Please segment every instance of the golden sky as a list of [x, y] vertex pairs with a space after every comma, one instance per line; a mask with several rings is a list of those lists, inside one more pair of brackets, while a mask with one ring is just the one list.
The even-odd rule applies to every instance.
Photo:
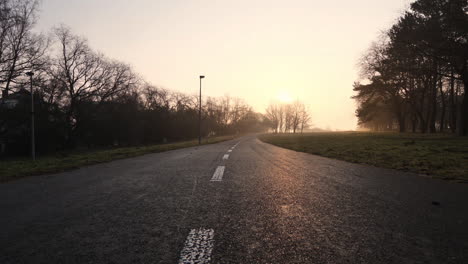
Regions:
[[310, 106], [313, 124], [318, 127], [345, 130], [356, 129], [355, 105], [352, 99], [352, 85], [358, 78], [357, 60], [382, 30], [390, 27], [408, 5], [410, 0], [292, 0], [286, 1], [264, 0], [67, 0], [43, 0], [38, 28], [43, 32], [60, 23], [70, 26], [74, 32], [87, 38], [93, 48], [111, 57], [130, 63], [145, 79], [158, 86], [191, 94], [198, 93], [198, 75], [205, 74], [203, 90], [205, 95], [214, 96], [228, 95], [242, 98], [259, 112], [263, 112], [270, 101], [282, 98], [286, 100], [299, 99]]

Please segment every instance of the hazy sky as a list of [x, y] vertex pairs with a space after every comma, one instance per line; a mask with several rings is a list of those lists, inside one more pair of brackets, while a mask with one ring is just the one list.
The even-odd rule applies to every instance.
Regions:
[[87, 38], [93, 48], [111, 57], [130, 63], [141, 76], [157, 86], [192, 94], [198, 92], [198, 74], [206, 75], [203, 88], [205, 95], [214, 96], [228, 95], [243, 98], [259, 112], [263, 112], [268, 103], [273, 100], [299, 99], [310, 105], [314, 125], [325, 128], [352, 129], [356, 128], [355, 105], [352, 96], [352, 84], [358, 77], [357, 60], [382, 29], [388, 28], [408, 5], [410, 0], [291, 0], [285, 1], [265, 0], [102, 0], [43, 0], [38, 30], [47, 31], [54, 26], [62, 23], [71, 27], [74, 32]]

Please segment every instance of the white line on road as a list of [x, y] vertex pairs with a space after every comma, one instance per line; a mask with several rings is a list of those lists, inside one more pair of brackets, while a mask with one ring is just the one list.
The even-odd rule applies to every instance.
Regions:
[[189, 234], [187, 238], [183, 249], [180, 255], [179, 264], [193, 264], [197, 263], [202, 264], [206, 264], [210, 262], [214, 243], [214, 229], [205, 229], [201, 228], [199, 229], [192, 229]]
[[225, 154], [223, 157], [223, 160], [228, 160], [229, 158], [229, 154]]
[[229, 150], [228, 151], [228, 152], [232, 152], [232, 149], [231, 149]]
[[211, 181], [222, 181], [223, 173], [224, 175], [225, 166], [218, 166], [215, 172], [214, 173], [212, 178]]

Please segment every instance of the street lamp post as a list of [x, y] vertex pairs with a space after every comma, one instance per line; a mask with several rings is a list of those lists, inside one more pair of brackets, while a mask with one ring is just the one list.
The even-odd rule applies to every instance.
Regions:
[[202, 75], [199, 76], [200, 81], [200, 85], [199, 100], [199, 145], [201, 145], [201, 136], [202, 132], [201, 121], [201, 116], [202, 98], [202, 94], [201, 96], [202, 88], [202, 79], [206, 77]]
[[30, 83], [31, 103], [31, 152], [32, 160], [34, 161], [36, 160], [35, 149], [35, 131], [34, 104], [33, 84], [33, 80], [32, 80], [34, 73], [32, 72], [27, 72], [26, 75], [30, 77]]

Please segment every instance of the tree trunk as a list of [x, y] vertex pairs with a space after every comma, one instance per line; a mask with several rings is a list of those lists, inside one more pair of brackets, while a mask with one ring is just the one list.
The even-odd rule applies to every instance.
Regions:
[[442, 132], [444, 132], [445, 124], [445, 115], [446, 107], [445, 94], [443, 91], [443, 86], [442, 77], [439, 81], [439, 90], [441, 97], [441, 114], [440, 123], [440, 127], [439, 131]]
[[406, 120], [404, 114], [400, 113], [398, 118], [399, 126], [399, 132], [402, 133], [406, 131]]
[[466, 136], [468, 131], [468, 97], [467, 93], [468, 87], [468, 73], [466, 73], [463, 77], [464, 89], [463, 100], [460, 109], [458, 118], [457, 131], [457, 135], [462, 136]]
[[76, 114], [77, 110], [76, 109], [77, 105], [76, 98], [72, 97], [70, 101], [70, 108], [67, 110], [66, 115], [66, 137], [67, 135], [66, 142], [66, 147], [71, 149], [75, 147], [75, 135], [77, 120]]
[[424, 118], [424, 113], [420, 111], [417, 111], [418, 124], [420, 129], [421, 134], [422, 133], [426, 133], [427, 131], [427, 119]]
[[[393, 107], [394, 113], [396, 116], [398, 123], [399, 128], [398, 128], [400, 133], [405, 132], [406, 128], [405, 126], [406, 122], [404, 111], [403, 106], [404, 108], [404, 104], [403, 100], [397, 95], [394, 95], [393, 98], [393, 103], [394, 101]], [[393, 130], [393, 120], [391, 120], [391, 122], [389, 125], [390, 130]]]
[[456, 98], [455, 91], [455, 79], [453, 69], [451, 70], [450, 85], [450, 128], [453, 134], [454, 133], [456, 132], [457, 114], [457, 104], [455, 98]]
[[434, 80], [432, 84], [431, 101], [431, 105], [430, 109], [431, 109], [430, 113], [429, 122], [429, 132], [432, 133], [436, 133], [436, 125], [435, 127], [437, 112], [437, 83], [438, 83], [436, 75], [432, 78], [434, 78]]
[[417, 118], [415, 117], [413, 117], [412, 122], [412, 132], [415, 133], [416, 133], [417, 127]]
[[420, 118], [419, 122], [420, 128], [421, 133], [426, 133], [427, 131], [427, 124], [423, 118]]

